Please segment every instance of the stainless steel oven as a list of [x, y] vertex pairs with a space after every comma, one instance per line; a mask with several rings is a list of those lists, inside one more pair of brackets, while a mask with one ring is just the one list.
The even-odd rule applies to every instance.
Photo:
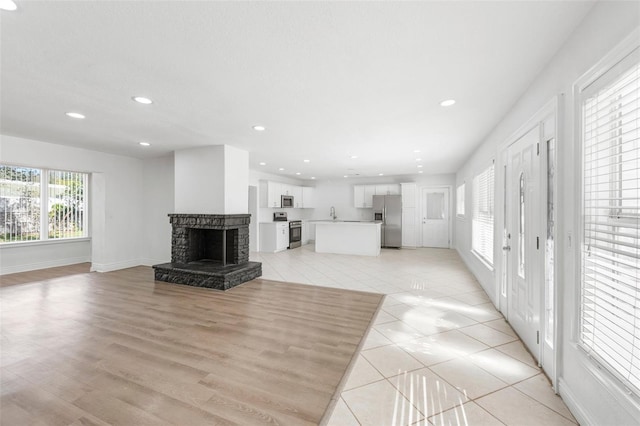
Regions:
[[296, 247], [301, 247], [301, 242], [302, 222], [298, 220], [289, 221], [289, 249], [298, 248]]

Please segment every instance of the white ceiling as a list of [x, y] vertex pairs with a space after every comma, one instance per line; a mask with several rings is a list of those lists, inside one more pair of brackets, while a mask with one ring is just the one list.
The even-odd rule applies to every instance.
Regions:
[[[301, 178], [334, 178], [345, 174], [367, 176], [416, 174], [416, 158], [421, 158], [425, 174], [454, 172], [521, 95], [590, 9], [594, 2], [571, 1], [316, 2], [97, 1], [17, 1], [16, 12], [1, 11], [1, 131], [5, 134], [143, 158], [162, 155], [177, 149], [214, 144], [228, 144], [250, 151], [251, 168]], [[155, 104], [146, 107], [130, 100], [135, 94], [151, 97]], [[74, 120], [64, 116], [69, 110], [86, 114], [86, 120]], [[446, 109], [438, 104], [451, 97], [458, 103]], [[267, 127], [263, 133], [251, 129], [256, 123]], [[142, 139], [153, 145], [146, 148], [137, 145]]]

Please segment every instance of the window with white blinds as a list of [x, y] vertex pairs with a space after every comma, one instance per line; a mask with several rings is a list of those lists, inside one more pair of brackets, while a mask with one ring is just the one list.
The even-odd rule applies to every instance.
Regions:
[[582, 347], [616, 376], [633, 392], [640, 396], [640, 154], [640, 63], [637, 50], [581, 91], [579, 99], [582, 117], [583, 185], [583, 230], [579, 340]]
[[474, 178], [473, 183], [473, 209], [472, 232], [472, 250], [485, 261], [489, 264], [493, 266], [494, 203], [494, 166], [493, 164], [486, 169]]
[[459, 216], [464, 216], [465, 212], [465, 183], [464, 183], [457, 187], [456, 196], [456, 214]]

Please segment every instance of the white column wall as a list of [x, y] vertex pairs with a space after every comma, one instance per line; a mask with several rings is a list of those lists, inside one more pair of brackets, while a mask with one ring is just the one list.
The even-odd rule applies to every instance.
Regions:
[[169, 262], [171, 258], [171, 227], [168, 214], [174, 212], [174, 156], [171, 154], [167, 156], [143, 160], [143, 218], [144, 234], [141, 263], [147, 265]]

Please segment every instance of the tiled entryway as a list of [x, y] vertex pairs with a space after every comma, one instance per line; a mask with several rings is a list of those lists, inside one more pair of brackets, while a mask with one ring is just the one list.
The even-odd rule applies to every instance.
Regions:
[[251, 260], [263, 261], [263, 278], [316, 285], [383, 293], [387, 296], [345, 386], [329, 422], [333, 426], [366, 425], [382, 426], [387, 425], [574, 425], [575, 420], [559, 397], [554, 394], [548, 381], [503, 317], [494, 307], [478, 283], [454, 250], [434, 249], [401, 250], [383, 249], [380, 257], [333, 255], [315, 253], [311, 244], [301, 248], [278, 253], [252, 253]]

